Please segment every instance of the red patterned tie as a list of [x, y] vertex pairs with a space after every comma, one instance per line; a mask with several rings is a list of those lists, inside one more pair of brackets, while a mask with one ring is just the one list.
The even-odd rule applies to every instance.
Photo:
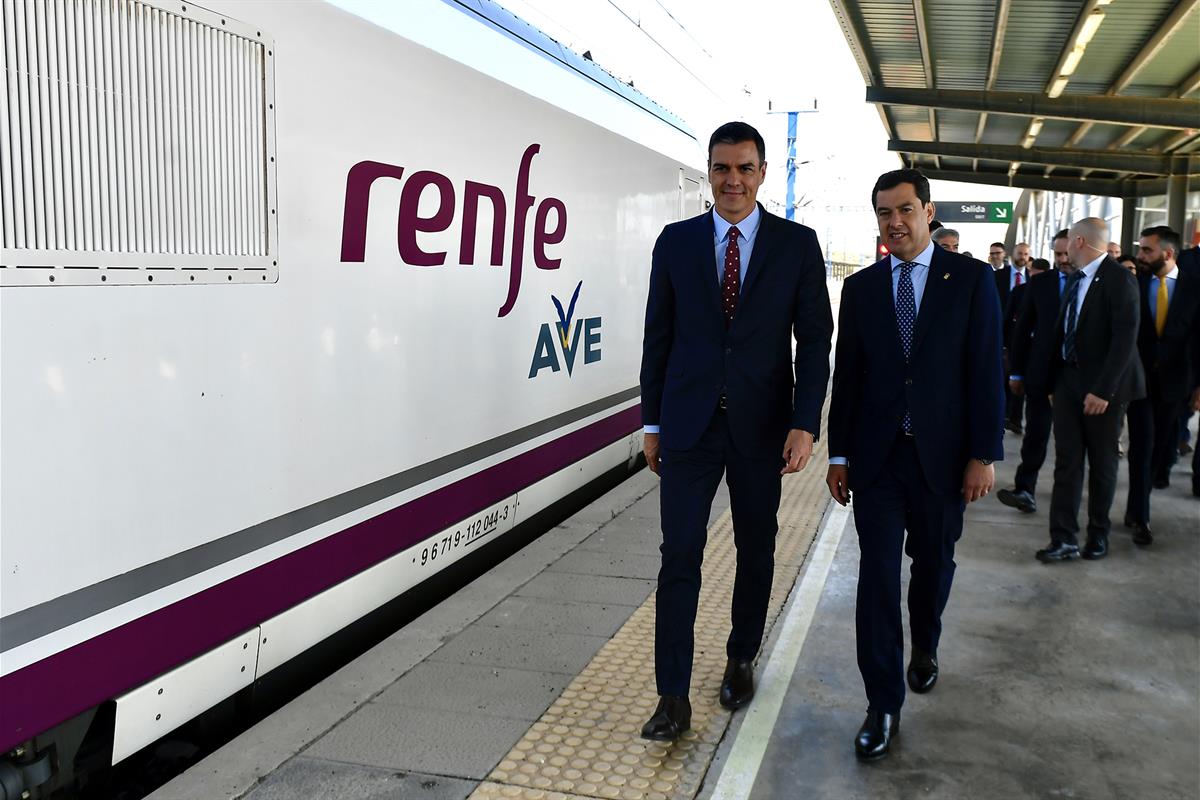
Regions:
[[736, 309], [739, 291], [740, 263], [740, 252], [738, 240], [740, 234], [736, 226], [731, 226], [728, 232], [728, 243], [726, 251], [724, 266], [724, 277], [722, 289], [722, 304], [724, 312], [725, 322], [727, 329], [732, 323]]
[[1023, 278], [1023, 274], [1018, 271], [1015, 275], [1015, 286], [1019, 286], [1022, 285]]

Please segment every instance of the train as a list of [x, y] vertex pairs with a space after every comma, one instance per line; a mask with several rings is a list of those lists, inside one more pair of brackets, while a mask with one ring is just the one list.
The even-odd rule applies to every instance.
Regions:
[[0, 291], [0, 787], [14, 797], [70, 785], [82, 741], [100, 742], [106, 763], [116, 764], [405, 593], [419, 593], [433, 578], [611, 472], [634, 470], [641, 450], [638, 365], [651, 248], [662, 226], [706, 209], [704, 147], [681, 119], [488, 0], [304, 3], [246, 0], [4, 0], [3, 241]]

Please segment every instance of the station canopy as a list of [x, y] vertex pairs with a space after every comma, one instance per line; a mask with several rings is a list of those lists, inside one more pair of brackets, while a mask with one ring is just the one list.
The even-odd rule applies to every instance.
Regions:
[[893, 149], [907, 166], [918, 166], [929, 178], [1126, 198], [1167, 193], [1172, 177], [1176, 186], [1200, 172], [1200, 0], [830, 0], [867, 84], [866, 100], [876, 104]]

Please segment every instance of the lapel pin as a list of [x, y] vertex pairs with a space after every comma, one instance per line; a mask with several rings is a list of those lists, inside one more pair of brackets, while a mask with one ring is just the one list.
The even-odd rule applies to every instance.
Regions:
[[944, 274], [943, 277], [944, 280], [948, 280], [950, 277], [950, 272], [949, 274], [948, 272]]

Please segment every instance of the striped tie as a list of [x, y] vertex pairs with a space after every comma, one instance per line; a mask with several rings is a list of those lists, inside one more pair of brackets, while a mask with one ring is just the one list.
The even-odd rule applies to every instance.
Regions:
[[1084, 274], [1082, 270], [1077, 270], [1069, 276], [1064, 301], [1067, 305], [1066, 310], [1066, 326], [1063, 344], [1063, 358], [1068, 363], [1076, 363], [1078, 359], [1076, 350], [1075, 339], [1077, 319], [1077, 300], [1080, 289], [1081, 280]]

